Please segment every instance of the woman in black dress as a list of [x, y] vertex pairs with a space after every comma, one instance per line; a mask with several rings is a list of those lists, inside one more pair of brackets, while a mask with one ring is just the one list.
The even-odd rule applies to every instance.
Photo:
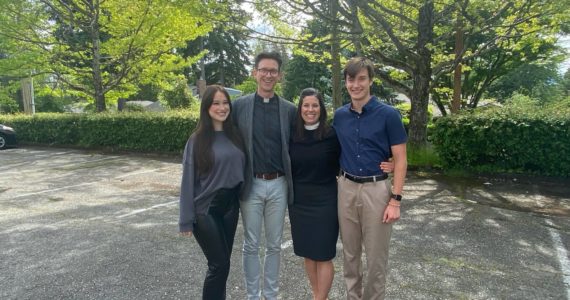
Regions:
[[311, 87], [302, 91], [298, 107], [298, 114], [290, 146], [294, 192], [294, 202], [289, 208], [289, 212], [294, 250], [295, 254], [304, 258], [305, 269], [313, 292], [313, 298], [318, 300], [327, 298], [334, 276], [334, 269], [332, 260], [336, 255], [336, 243], [338, 238], [339, 230], [337, 211], [337, 183], [336, 179], [339, 169], [339, 162], [340, 146], [333, 128], [327, 124], [327, 116], [322, 95]]

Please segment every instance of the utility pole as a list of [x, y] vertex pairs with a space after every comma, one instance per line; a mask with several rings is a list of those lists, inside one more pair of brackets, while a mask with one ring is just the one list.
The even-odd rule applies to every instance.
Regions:
[[35, 103], [34, 96], [33, 81], [32, 72], [30, 72], [29, 78], [25, 78], [21, 80], [22, 99], [23, 101], [24, 107], [24, 111], [26, 114], [30, 114], [34, 115], [35, 113]]

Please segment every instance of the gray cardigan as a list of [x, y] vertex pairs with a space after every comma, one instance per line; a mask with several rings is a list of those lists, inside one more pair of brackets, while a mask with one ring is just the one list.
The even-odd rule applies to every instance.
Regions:
[[[253, 174], [253, 155], [252, 151], [253, 145], [253, 116], [255, 92], [238, 98], [232, 104], [232, 117], [242, 136], [247, 150], [247, 158], [245, 175], [245, 181], [243, 189], [243, 200], [246, 200], [251, 190]], [[294, 104], [280, 97], [279, 98], [279, 107], [281, 134], [281, 140], [283, 149], [282, 154], [282, 159], [288, 186], [288, 203], [293, 204], [293, 188], [291, 170], [291, 164], [289, 154], [289, 143], [291, 128], [296, 116], [296, 108]]]

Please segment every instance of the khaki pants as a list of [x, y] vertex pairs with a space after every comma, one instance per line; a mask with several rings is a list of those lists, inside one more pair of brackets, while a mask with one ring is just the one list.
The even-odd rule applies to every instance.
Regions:
[[[347, 291], [347, 299], [351, 300], [360, 299], [370, 300], [375, 299], [384, 299], [389, 247], [392, 225], [382, 223], [383, 214], [391, 193], [391, 184], [389, 180], [359, 184], [340, 176], [338, 180], [338, 212], [341, 238], [343, 243], [344, 265], [344, 274]], [[362, 252], [362, 246], [364, 246], [368, 271], [367, 282], [363, 285], [362, 281], [363, 275], [361, 258]]]

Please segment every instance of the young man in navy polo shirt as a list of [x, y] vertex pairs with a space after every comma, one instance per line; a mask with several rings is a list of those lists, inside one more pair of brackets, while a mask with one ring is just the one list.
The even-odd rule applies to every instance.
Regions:
[[[340, 160], [341, 172], [338, 182], [338, 211], [341, 237], [343, 245], [344, 263], [344, 274], [347, 291], [347, 299], [384, 299], [389, 247], [392, 224], [400, 218], [400, 201], [407, 169], [406, 148], [407, 136], [398, 110], [380, 102], [375, 96], [371, 96], [370, 91], [374, 75], [374, 66], [370, 60], [360, 57], [355, 57], [346, 64], [344, 71], [345, 84], [352, 101], [338, 109], [334, 116], [334, 126], [342, 148]], [[394, 168], [393, 182], [387, 181], [388, 176], [379, 167], [381, 162], [386, 161], [393, 156]], [[362, 244], [366, 255], [368, 272], [367, 282], [363, 284], [361, 262]]]

